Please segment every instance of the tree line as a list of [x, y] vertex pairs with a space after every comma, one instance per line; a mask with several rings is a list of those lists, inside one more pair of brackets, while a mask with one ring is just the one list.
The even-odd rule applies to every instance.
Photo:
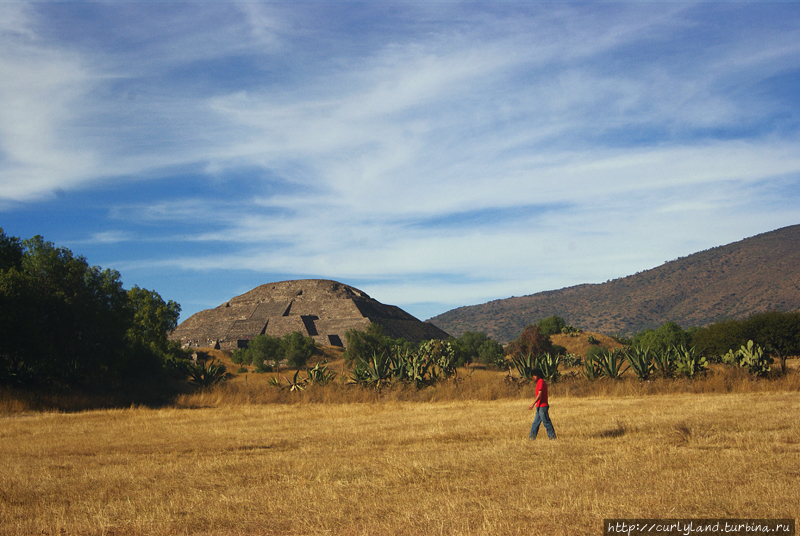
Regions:
[[117, 271], [89, 265], [86, 259], [37, 236], [25, 240], [8, 235], [0, 228], [0, 384], [51, 384], [67, 386], [123, 386], [166, 379], [172, 371], [179, 376], [186, 376], [186, 355], [177, 342], [169, 341], [166, 336], [178, 325], [180, 305], [172, 300], [166, 301], [156, 292], [135, 286], [126, 290]]

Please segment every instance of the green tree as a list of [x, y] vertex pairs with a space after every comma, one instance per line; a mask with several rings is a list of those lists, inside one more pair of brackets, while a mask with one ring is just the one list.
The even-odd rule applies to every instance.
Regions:
[[281, 341], [281, 348], [284, 358], [290, 367], [300, 368], [303, 367], [316, 350], [316, 343], [312, 337], [304, 337], [300, 332], [296, 331], [289, 334], [285, 335]]
[[252, 363], [259, 372], [265, 370], [265, 366], [269, 361], [277, 368], [283, 358], [283, 352], [281, 346], [281, 338], [268, 335], [260, 335], [253, 338], [248, 344], [247, 348], [242, 350], [242, 353], [248, 357], [243, 358], [243, 363]]
[[555, 315], [539, 320], [536, 324], [542, 334], [549, 337], [555, 334], [561, 334], [563, 330], [567, 325], [563, 318]]
[[646, 330], [635, 335], [632, 341], [632, 345], [637, 347], [646, 348], [654, 352], [667, 352], [671, 347], [691, 346], [692, 339], [689, 333], [681, 328], [677, 323], [669, 321], [663, 324], [655, 330]]
[[786, 357], [800, 354], [800, 312], [788, 312], [770, 311], [756, 314], [744, 321], [743, 330], [747, 335], [749, 340], [753, 340], [756, 344], [760, 345], [779, 359], [782, 375], [787, 372]]
[[126, 334], [129, 340], [151, 345], [163, 351], [167, 351], [168, 343], [168, 335], [177, 327], [181, 309], [179, 304], [171, 300], [166, 303], [157, 292], [140, 288], [135, 285], [128, 292], [128, 301], [133, 310], [133, 316], [132, 323]]
[[[126, 346], [125, 361], [119, 375], [129, 379], [156, 379], [163, 373], [167, 363], [187, 359], [188, 352], [181, 350], [179, 341], [168, 341], [168, 336], [177, 326], [181, 310], [180, 305], [173, 301], [166, 301], [156, 292], [135, 286], [127, 291], [128, 306], [131, 311], [131, 320], [126, 335]], [[181, 366], [177, 376], [182, 376]]]
[[350, 364], [362, 361], [368, 361], [374, 354], [390, 354], [393, 347], [396, 343], [389, 337], [384, 335], [383, 326], [372, 322], [365, 331], [354, 329], [348, 330], [345, 334], [345, 338], [347, 343], [347, 347], [343, 355], [346, 362]]
[[19, 341], [29, 369], [38, 379], [70, 383], [84, 382], [113, 377], [125, 347], [125, 334], [131, 321], [131, 310], [128, 306], [127, 297], [117, 272], [89, 266], [83, 257], [73, 255], [69, 249], [57, 247], [37, 236], [23, 242], [22, 276], [16, 279], [18, 295], [28, 302], [23, 304], [28, 325], [26, 341]]
[[458, 357], [458, 363], [460, 367], [465, 363], [477, 361], [491, 365], [496, 365], [501, 364], [504, 358], [504, 350], [501, 344], [489, 337], [483, 332], [471, 332], [467, 331], [454, 341]]
[[725, 320], [710, 325], [699, 330], [693, 335], [693, 344], [702, 352], [709, 356], [714, 356], [717, 358], [725, 354], [732, 349], [737, 349], [746, 343], [748, 339], [742, 322], [737, 320]]
[[135, 287], [130, 292], [124, 289], [118, 272], [89, 265], [84, 257], [74, 255], [68, 248], [58, 247], [38, 236], [23, 241], [7, 236], [0, 228], [0, 382], [34, 381], [67, 384], [91, 384], [102, 382], [121, 385], [134, 374], [142, 378], [158, 376], [165, 371], [165, 358], [181, 354], [176, 344], [167, 342], [167, 332], [175, 328], [180, 308], [175, 302], [165, 303], [157, 293]]

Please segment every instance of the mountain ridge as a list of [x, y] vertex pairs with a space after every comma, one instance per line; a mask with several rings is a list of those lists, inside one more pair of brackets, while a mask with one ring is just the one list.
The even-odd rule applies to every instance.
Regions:
[[508, 342], [516, 338], [525, 326], [552, 315], [558, 315], [568, 323], [584, 330], [628, 336], [644, 329], [657, 327], [667, 321], [673, 321], [685, 328], [705, 325], [729, 318], [738, 319], [768, 310], [793, 311], [800, 309], [800, 225], [794, 225], [695, 253], [632, 275], [597, 284], [584, 284], [522, 296], [495, 300], [482, 304], [457, 308], [426, 320], [456, 337], [467, 331], [482, 331], [500, 342]]

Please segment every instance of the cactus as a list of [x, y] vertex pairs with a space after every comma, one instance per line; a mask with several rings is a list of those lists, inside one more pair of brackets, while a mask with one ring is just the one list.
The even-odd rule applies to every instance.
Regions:
[[689, 378], [693, 378], [696, 375], [708, 369], [708, 363], [705, 357], [697, 355], [695, 346], [689, 349], [682, 345], [680, 346], [673, 346], [671, 349], [675, 361], [677, 373]]
[[760, 377], [766, 376], [771, 369], [770, 365], [774, 362], [773, 358], [769, 356], [765, 356], [763, 348], [758, 345], [754, 345], [753, 341], [749, 340], [746, 346], [741, 346], [737, 353], [738, 355], [738, 363], [740, 367], [747, 367], [750, 373]]
[[561, 361], [565, 367], [575, 367], [581, 365], [581, 357], [572, 353], [568, 353], [561, 357]]
[[455, 348], [448, 342], [437, 340], [430, 340], [420, 344], [419, 350], [419, 354], [432, 365], [431, 372], [432, 379], [444, 378], [448, 378], [456, 373], [457, 358]]

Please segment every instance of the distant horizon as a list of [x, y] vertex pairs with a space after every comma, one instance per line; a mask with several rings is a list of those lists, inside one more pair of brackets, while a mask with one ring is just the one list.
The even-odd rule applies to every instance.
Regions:
[[126, 2], [0, 2], [0, 226], [10, 235], [28, 238], [37, 235], [86, 257], [90, 264], [118, 270], [126, 288], [140, 285], [182, 305], [181, 320], [266, 282], [324, 277], [353, 286], [424, 321], [456, 308], [513, 296], [612, 280], [697, 252], [798, 223], [800, 213], [800, 2], [500, 2], [153, 2], [134, 0]]
[[[594, 283], [579, 283], [565, 287], [541, 290], [532, 293], [516, 294], [508, 296], [494, 298], [481, 303], [473, 304], [460, 305], [431, 317], [421, 318], [411, 314], [421, 321], [427, 321], [452, 311], [462, 308], [485, 304], [495, 301], [501, 301], [512, 298], [517, 298], [561, 290], [586, 285], [601, 284], [628, 278], [648, 271], [657, 269], [665, 264], [680, 260], [697, 254], [731, 245], [742, 241], [762, 235], [789, 228], [800, 226], [800, 224], [794, 224], [751, 236], [738, 241], [711, 247], [703, 250], [698, 251], [673, 259], [666, 261], [660, 265], [645, 269], [635, 273], [610, 279], [604, 282]], [[362, 288], [344, 282], [338, 279], [332, 278], [297, 278], [277, 281], [269, 281], [259, 284], [244, 293], [248, 292], [260, 286], [289, 281], [326, 280], [336, 282], [356, 289], [385, 305], [397, 306], [395, 304], [382, 301], [371, 293]], [[206, 309], [212, 309], [219, 306], [236, 297], [242, 294], [232, 296], [213, 307]], [[187, 319], [182, 317], [181, 322]]]

